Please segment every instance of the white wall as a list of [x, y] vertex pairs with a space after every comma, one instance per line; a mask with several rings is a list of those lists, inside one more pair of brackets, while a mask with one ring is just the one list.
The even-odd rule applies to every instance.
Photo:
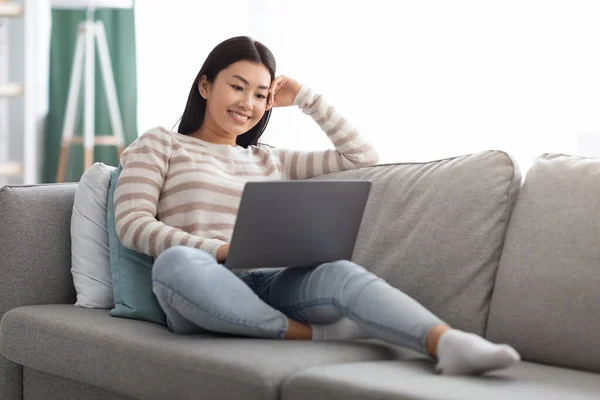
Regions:
[[155, 126], [164, 126], [170, 128], [176, 123], [183, 112], [192, 83], [206, 57], [215, 45], [231, 36], [248, 35], [248, 0], [204, 1], [174, 0], [167, 2], [156, 0], [136, 1], [136, 34], [138, 77], [138, 128], [141, 133]]
[[[481, 1], [477, 0], [366, 1], [304, 0], [249, 0], [245, 1], [203, 2], [173, 1], [170, 7], [152, 8], [152, 1], [138, 1], [138, 29], [140, 105], [140, 130], [157, 125], [172, 126], [182, 112], [192, 80], [209, 51], [223, 38], [247, 33], [266, 44], [276, 55], [279, 74], [289, 75], [325, 94], [379, 149], [383, 162], [426, 160], [490, 149], [503, 149], [516, 157], [523, 170], [527, 169], [536, 155], [546, 152], [576, 153], [579, 133], [600, 134], [600, 4], [593, 0], [546, 1], [528, 0]], [[263, 140], [274, 145], [313, 149], [329, 147], [330, 143], [310, 119], [295, 109], [276, 109]]]

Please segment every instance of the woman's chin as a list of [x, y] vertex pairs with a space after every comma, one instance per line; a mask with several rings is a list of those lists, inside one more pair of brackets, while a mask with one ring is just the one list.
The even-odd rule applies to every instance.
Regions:
[[230, 132], [232, 132], [236, 137], [244, 134], [251, 130], [256, 125], [254, 125], [249, 124], [244, 127], [236, 127], [236, 129], [231, 129]]
[[242, 134], [248, 131], [250, 128], [245, 128], [238, 125], [236, 126], [232, 126], [228, 124], [226, 125], [224, 124], [219, 126], [223, 132], [226, 132], [227, 136], [231, 137], [232, 138], [236, 138]]

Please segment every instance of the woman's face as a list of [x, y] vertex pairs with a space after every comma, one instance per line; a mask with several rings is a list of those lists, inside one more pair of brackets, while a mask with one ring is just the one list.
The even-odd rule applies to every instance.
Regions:
[[238, 136], [248, 131], [256, 125], [264, 115], [267, 103], [268, 94], [271, 78], [269, 71], [264, 65], [244, 60], [235, 63], [220, 71], [212, 83], [206, 82], [204, 78], [199, 84], [200, 93], [207, 101], [205, 120], [208, 124], [213, 125], [211, 129], [218, 129], [220, 133], [234, 139]]

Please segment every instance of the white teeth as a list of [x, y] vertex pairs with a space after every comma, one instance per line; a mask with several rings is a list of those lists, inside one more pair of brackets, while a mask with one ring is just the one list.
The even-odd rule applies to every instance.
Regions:
[[249, 119], [249, 117], [242, 115], [232, 111], [228, 111], [235, 116], [237, 116], [239, 118], [245, 119]]

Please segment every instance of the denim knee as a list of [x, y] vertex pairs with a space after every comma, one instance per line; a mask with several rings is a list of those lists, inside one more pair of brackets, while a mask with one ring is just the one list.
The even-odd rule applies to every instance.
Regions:
[[190, 268], [198, 264], [213, 264], [217, 261], [207, 252], [194, 248], [179, 245], [171, 247], [161, 253], [155, 261], [152, 268], [152, 281], [159, 280], [157, 281], [166, 282], [170, 279], [179, 274], [183, 273]]
[[333, 275], [346, 277], [349, 278], [357, 275], [370, 274], [365, 268], [351, 261], [347, 260], [339, 260], [333, 262], [327, 263], [317, 267], [317, 270], [322, 269], [324, 273], [328, 273]]
[[330, 286], [331, 293], [338, 303], [347, 305], [356, 301], [358, 294], [369, 284], [375, 280], [379, 279], [373, 274], [361, 266], [353, 262], [346, 260], [341, 260], [324, 264], [318, 267], [315, 271], [321, 274], [323, 280], [327, 282]]

